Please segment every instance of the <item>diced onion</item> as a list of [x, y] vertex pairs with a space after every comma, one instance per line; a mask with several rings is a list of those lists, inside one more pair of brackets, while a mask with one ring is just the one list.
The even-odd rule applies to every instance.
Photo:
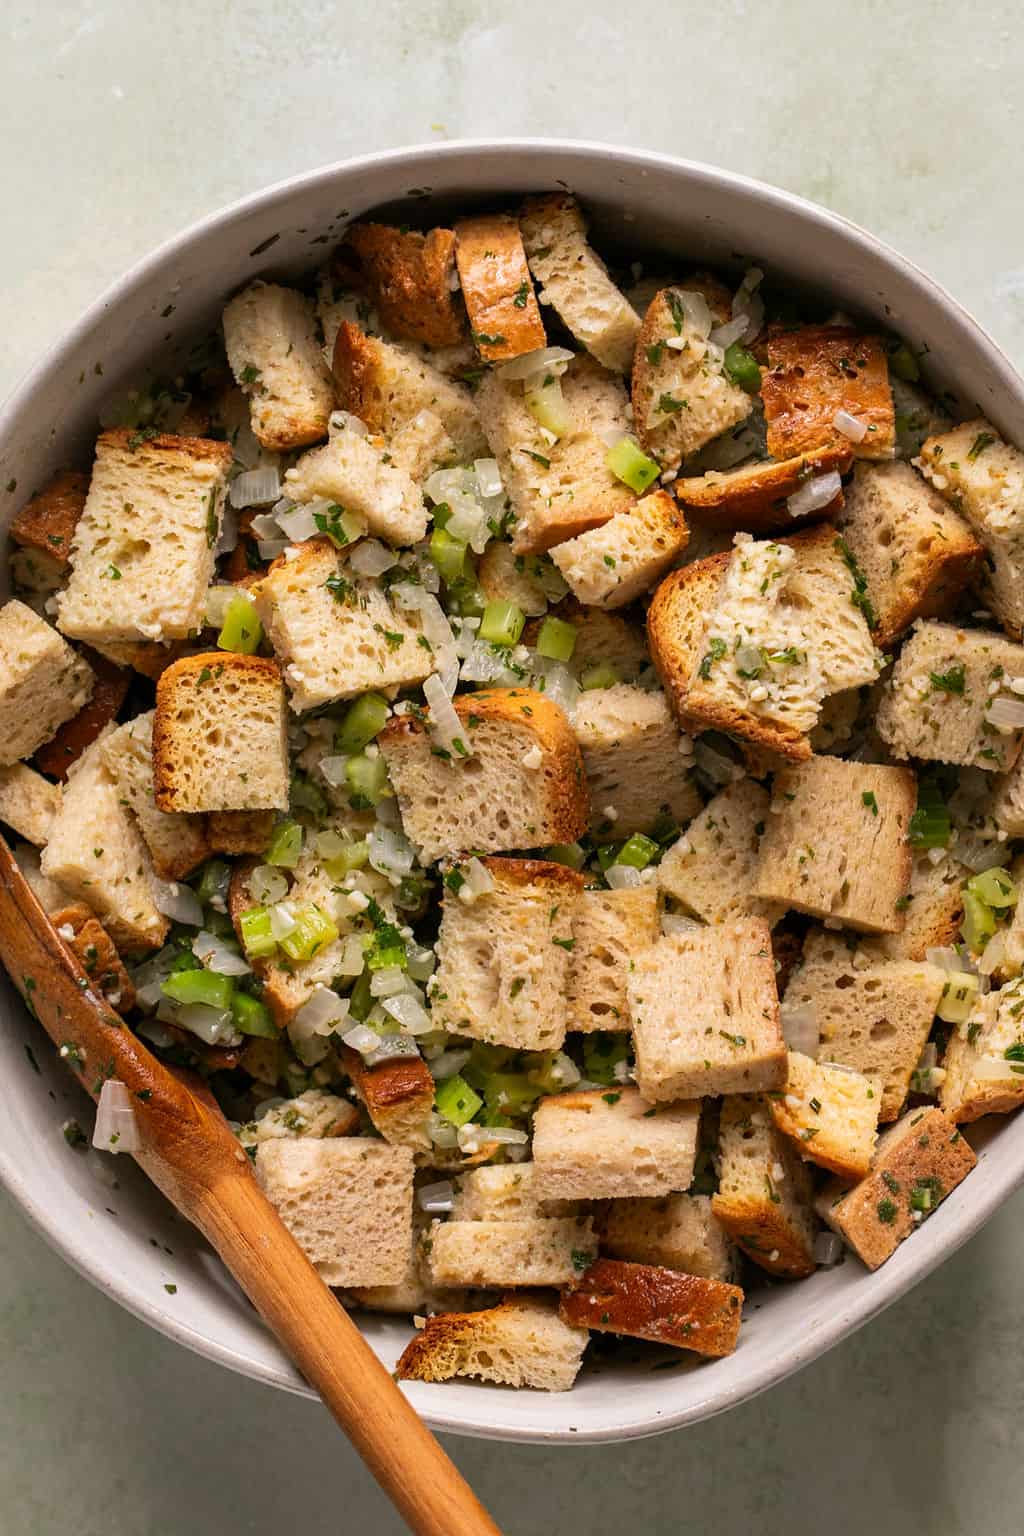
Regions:
[[1024, 729], [1024, 699], [1001, 693], [994, 697], [987, 707], [986, 716], [988, 723], [1000, 729], [1005, 729], [1014, 731]]
[[433, 1145], [443, 1150], [454, 1150], [458, 1145], [458, 1133], [456, 1127], [439, 1115], [436, 1111], [432, 1111], [429, 1116], [427, 1124], [428, 1134]]
[[504, 382], [512, 382], [530, 379], [533, 375], [544, 372], [551, 372], [557, 376], [574, 359], [574, 353], [562, 347], [545, 347], [521, 355], [494, 370]]
[[661, 929], [663, 934], [667, 936], [689, 933], [698, 928], [703, 926], [694, 919], [685, 916], [681, 914], [663, 913], [661, 919]]
[[369, 435], [369, 430], [365, 422], [357, 416], [345, 410], [335, 410], [329, 418], [329, 431], [332, 433], [348, 431], [364, 437]]
[[205, 598], [204, 609], [204, 619], [209, 626], [219, 628], [223, 625], [228, 607], [233, 600], [239, 596], [239, 588], [230, 584], [217, 584], [208, 588]]
[[958, 861], [970, 868], [973, 873], [981, 873], [988, 869], [1002, 865], [1006, 859], [1005, 845], [992, 838], [983, 837], [977, 833], [964, 833], [958, 839], [955, 846], [955, 856]]
[[153, 890], [153, 900], [157, 910], [174, 921], [186, 926], [201, 927], [204, 919], [202, 905], [195, 893], [186, 885], [176, 882], [168, 882], [151, 875], [150, 879]]
[[312, 505], [301, 505], [277, 514], [277, 522], [289, 540], [296, 543], [302, 543], [316, 536], [319, 531], [315, 519], [315, 513]]
[[962, 972], [965, 967], [961, 957], [954, 948], [946, 946], [940, 947], [927, 947], [925, 958], [928, 963], [946, 972]]
[[458, 1140], [459, 1148], [470, 1153], [489, 1143], [512, 1146], [527, 1144], [528, 1138], [526, 1131], [510, 1127], [485, 1127], [470, 1122], [459, 1128]]
[[290, 546], [289, 540], [283, 538], [279, 539], [260, 539], [257, 543], [257, 548], [260, 559], [265, 562], [270, 562], [279, 558]]
[[[251, 533], [258, 539], [267, 540], [275, 540], [279, 538], [280, 530], [276, 517], [272, 514], [262, 513], [253, 517], [250, 524]], [[281, 510], [286, 510], [292, 506], [291, 502], [285, 502]]]
[[430, 710], [430, 732], [435, 741], [445, 750], [451, 753], [458, 752], [454, 744], [457, 739], [468, 749], [467, 731], [445, 689], [442, 681], [435, 673], [424, 681], [423, 692]]
[[225, 502], [222, 506], [220, 528], [214, 551], [215, 558], [231, 553], [237, 546], [239, 537], [239, 523], [237, 511]]
[[397, 563], [395, 552], [377, 540], [365, 538], [355, 549], [349, 559], [350, 567], [359, 574], [371, 578], [378, 577]]
[[578, 682], [567, 666], [563, 663], [545, 658], [538, 658], [536, 665], [539, 674], [543, 679], [543, 691], [546, 697], [559, 706], [571, 721], [579, 700], [581, 690]]
[[232, 507], [240, 509], [256, 505], [264, 505], [276, 502], [281, 497], [282, 489], [278, 468], [274, 466], [264, 466], [246, 471], [233, 480], [230, 487], [229, 498]]
[[346, 782], [346, 766], [349, 759], [343, 755], [325, 757], [320, 760], [317, 766], [326, 783], [333, 788], [341, 788]]
[[450, 1179], [422, 1186], [417, 1192], [417, 1204], [420, 1210], [428, 1214], [444, 1214], [452, 1211], [454, 1203], [454, 1187]]
[[493, 458], [474, 459], [473, 466], [476, 475], [479, 494], [485, 498], [500, 496], [504, 489], [497, 460]]
[[984, 1081], [1005, 1081], [1019, 1086], [1024, 1090], [1024, 1064], [991, 1055], [982, 1055], [972, 1068], [972, 1076], [976, 1079]]
[[436, 957], [433, 949], [427, 946], [422, 947], [412, 944], [407, 948], [407, 966], [408, 974], [415, 980], [421, 982], [428, 980], [436, 968]]
[[364, 1058], [375, 1053], [379, 1046], [381, 1037], [366, 1025], [359, 1024], [347, 1032], [341, 1037], [344, 1044], [357, 1051]]
[[726, 785], [746, 776], [741, 765], [718, 751], [703, 740], [697, 739], [694, 743], [693, 754], [695, 767], [716, 785]]
[[702, 340], [708, 338], [714, 325], [714, 318], [708, 302], [702, 293], [696, 291], [677, 289], [677, 293], [685, 314], [687, 327]]
[[478, 857], [473, 856], [460, 868], [465, 879], [459, 893], [460, 899], [466, 891], [470, 892], [472, 900], [494, 891], [495, 882], [491, 873]]
[[502, 686], [514, 686], [522, 681], [522, 672], [515, 672], [509, 663], [514, 662], [518, 665], [518, 655], [521, 650], [528, 661], [530, 655], [522, 648], [517, 648], [510, 653], [503, 648], [492, 647], [488, 642], [476, 639], [472, 644], [461, 668], [461, 679], [465, 682], [493, 683]]
[[407, 986], [405, 972], [401, 967], [396, 965], [384, 967], [373, 972], [370, 979], [370, 994], [376, 998], [386, 998], [406, 991]]
[[834, 415], [832, 424], [837, 431], [851, 441], [857, 443], [863, 441], [868, 432], [868, 424], [858, 417], [841, 408]]
[[325, 986], [316, 989], [308, 1000], [295, 1014], [290, 1029], [297, 1029], [302, 1036], [327, 1036], [335, 1032], [337, 1028], [349, 1015], [349, 1002]]
[[348, 934], [343, 941], [339, 957], [335, 963], [335, 969], [340, 976], [355, 977], [361, 975], [364, 965], [364, 951], [362, 941], [358, 934]]
[[228, 976], [239, 976], [251, 973], [251, 968], [237, 948], [216, 935], [206, 930], [201, 930], [192, 943], [192, 952], [204, 967], [217, 974]]
[[403, 832], [381, 826], [378, 822], [369, 834], [368, 842], [369, 852], [368, 857], [371, 867], [384, 874], [401, 876], [410, 873], [415, 859], [415, 849]]
[[397, 1022], [411, 1035], [427, 1034], [432, 1028], [431, 1016], [415, 996], [405, 992], [388, 997], [382, 1005], [386, 1013]]
[[209, 1045], [238, 1045], [243, 1037], [235, 1028], [231, 1010], [221, 1010], [201, 1004], [180, 1005], [164, 998], [157, 1009], [157, 1017], [161, 1022], [173, 1024], [192, 1033]]
[[742, 315], [747, 318], [748, 326], [744, 339], [749, 346], [755, 340], [764, 323], [765, 312], [764, 303], [756, 291], [763, 279], [764, 274], [762, 270], [752, 266], [746, 273], [740, 286], [733, 298], [731, 306], [731, 313], [734, 318]]
[[260, 865], [253, 870], [248, 879], [248, 890], [253, 901], [258, 905], [263, 906], [276, 904], [284, 900], [288, 894], [289, 886], [287, 878], [279, 868], [268, 865]]
[[605, 879], [610, 889], [618, 890], [638, 887], [644, 883], [641, 871], [631, 866], [614, 863], [605, 871]]
[[816, 1059], [820, 1048], [820, 1031], [816, 1012], [812, 1004], [803, 1004], [792, 1008], [781, 1007], [780, 1012], [780, 1021], [784, 1039], [787, 1049]]
[[369, 1067], [388, 1060], [419, 1058], [419, 1050], [415, 1042], [410, 1036], [403, 1034], [385, 1034], [378, 1037], [376, 1050], [363, 1059]]
[[128, 1089], [124, 1083], [116, 1079], [109, 1079], [104, 1082], [100, 1091], [92, 1143], [95, 1148], [112, 1153], [131, 1153], [141, 1150], [142, 1144], [135, 1117], [134, 1105]]
[[447, 1050], [430, 1060], [429, 1067], [435, 1081], [442, 1081], [460, 1072], [470, 1059], [470, 1050]]
[[1006, 956], [1006, 930], [1001, 930], [996, 932], [986, 945], [978, 960], [978, 971], [980, 975], [991, 976], [1004, 964]]
[[837, 471], [829, 471], [812, 478], [787, 498], [787, 510], [790, 516], [794, 518], [809, 515], [824, 508], [841, 492], [842, 486], [841, 477]]
[[278, 942], [292, 934], [297, 926], [296, 919], [287, 903], [277, 903], [270, 908], [270, 926], [272, 937]]
[[740, 314], [735, 316], [727, 322], [712, 329], [708, 338], [710, 343], [724, 350], [734, 343], [740, 341], [746, 334], [749, 322], [747, 314]]
[[836, 1233], [823, 1231], [818, 1233], [815, 1239], [813, 1251], [814, 1263], [820, 1267], [831, 1267], [838, 1263], [843, 1253], [843, 1241]]

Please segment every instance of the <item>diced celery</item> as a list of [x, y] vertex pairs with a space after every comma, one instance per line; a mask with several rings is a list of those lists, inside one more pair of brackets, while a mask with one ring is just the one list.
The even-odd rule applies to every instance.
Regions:
[[442, 529], [446, 528], [448, 522], [453, 515], [451, 506], [446, 502], [440, 502], [435, 505], [432, 510], [432, 518], [434, 527]]
[[538, 1093], [556, 1093], [565, 1088], [564, 1077], [558, 1070], [558, 1060], [560, 1053], [556, 1051], [531, 1053], [529, 1060], [528, 1079], [537, 1087]]
[[371, 974], [368, 969], [363, 971], [355, 983], [349, 996], [349, 1011], [352, 1017], [359, 1023], [364, 1022], [374, 1005], [375, 1000], [370, 990]]
[[444, 528], [435, 527], [432, 532], [429, 545], [430, 557], [445, 583], [451, 585], [465, 574], [467, 543], [450, 535]]
[[563, 865], [576, 870], [581, 869], [586, 859], [585, 852], [578, 842], [569, 844], [551, 845], [544, 850], [542, 856], [545, 860]]
[[339, 936], [337, 927], [318, 906], [312, 903], [301, 903], [294, 908], [296, 927], [281, 940], [281, 947], [291, 960], [298, 961], [307, 960]]
[[290, 785], [290, 808], [293, 813], [303, 811], [319, 820], [324, 818], [328, 809], [327, 799], [317, 784], [307, 774], [295, 770], [292, 775]]
[[298, 823], [290, 820], [283, 820], [274, 827], [270, 843], [264, 858], [265, 864], [291, 869], [295, 868], [302, 853], [303, 841], [303, 829]]
[[643, 834], [635, 833], [626, 840], [619, 852], [616, 862], [638, 869], [645, 869], [660, 852], [659, 845]]
[[507, 600], [496, 599], [487, 602], [480, 624], [479, 637], [486, 642], [494, 645], [512, 647], [519, 641], [525, 624], [525, 614], [518, 606]]
[[566, 663], [571, 659], [578, 637], [578, 631], [575, 625], [554, 617], [546, 617], [540, 627], [536, 645], [537, 654], [547, 658]]
[[964, 916], [961, 926], [961, 933], [964, 941], [973, 953], [979, 953], [994, 935], [997, 927], [995, 916], [990, 907], [973, 891], [968, 888], [964, 890]]
[[620, 682], [620, 676], [616, 668], [611, 663], [599, 663], [583, 671], [580, 680], [581, 689], [590, 690], [611, 687]]
[[435, 1096], [436, 1107], [439, 1114], [453, 1124], [459, 1126], [468, 1123], [484, 1105], [480, 1097], [458, 1073], [438, 1084]]
[[371, 758], [362, 753], [348, 757], [345, 767], [346, 778], [349, 788], [349, 803], [354, 809], [363, 810], [376, 806], [386, 796], [388, 788], [387, 766], [383, 756]]
[[509, 1048], [476, 1041], [471, 1048], [470, 1059], [463, 1068], [463, 1075], [470, 1084], [482, 1092], [485, 1084], [490, 1077], [511, 1068], [516, 1059], [516, 1052]]
[[408, 962], [406, 946], [399, 930], [393, 923], [383, 922], [376, 926], [371, 942], [366, 951], [366, 965], [370, 971], [376, 971], [391, 967], [406, 968]]
[[618, 1063], [628, 1060], [630, 1053], [630, 1035], [598, 1031], [585, 1037], [583, 1047], [583, 1071], [586, 1078], [593, 1082], [610, 1085], [617, 1082], [614, 1071]]
[[613, 864], [618, 861], [619, 844], [606, 844], [599, 846], [596, 850], [596, 858], [598, 867], [603, 873]]
[[324, 534], [339, 548], [343, 548], [361, 538], [367, 531], [367, 521], [359, 514], [348, 510], [338, 504], [331, 504], [325, 512], [314, 513], [314, 521], [319, 531]]
[[606, 456], [606, 464], [609, 471], [638, 495], [647, 489], [660, 475], [660, 467], [658, 463], [643, 453], [636, 441], [627, 435], [623, 437], [610, 448]]
[[969, 1017], [979, 993], [979, 979], [976, 974], [965, 972], [950, 972], [947, 976], [942, 995], [937, 1010], [937, 1017], [946, 1022], [954, 1024], [965, 1022]]
[[335, 733], [335, 751], [341, 754], [348, 755], [360, 753], [376, 736], [387, 721], [389, 710], [388, 702], [380, 693], [368, 692], [356, 699], [347, 709]]
[[206, 906], [216, 895], [223, 895], [225, 886], [230, 877], [230, 869], [226, 862], [218, 859], [210, 859], [204, 865], [195, 889], [199, 900]]
[[572, 428], [572, 417], [563, 397], [561, 380], [548, 374], [539, 387], [524, 391], [524, 402], [527, 409], [540, 426], [559, 439]]
[[979, 897], [988, 907], [999, 910], [1015, 905], [1018, 897], [1017, 887], [1005, 868], [993, 867], [973, 876], [967, 883], [967, 889]]
[[253, 654], [258, 650], [263, 634], [262, 627], [254, 606], [249, 598], [240, 594], [229, 601], [217, 640], [217, 647], [228, 652], [243, 654]]
[[273, 954], [277, 948], [277, 942], [272, 934], [270, 912], [267, 908], [255, 906], [242, 913], [239, 919], [243, 946], [248, 957], [253, 958], [262, 958]]
[[273, 1039], [278, 1038], [280, 1032], [275, 1024], [268, 1008], [262, 1002], [246, 993], [237, 990], [230, 1001], [235, 1027], [243, 1034]]
[[487, 599], [474, 576], [467, 575], [447, 586], [446, 599], [448, 610], [458, 616], [466, 618], [481, 617], [487, 605]]
[[489, 1110], [513, 1116], [523, 1116], [541, 1094], [542, 1088], [523, 1073], [497, 1072], [486, 1076], [483, 1087], [484, 1094]]
[[914, 848], [921, 849], [948, 847], [952, 829], [949, 811], [934, 780], [922, 776], [918, 783], [917, 806], [909, 823], [908, 840]]
[[761, 371], [753, 354], [736, 341], [725, 350], [723, 367], [727, 375], [732, 382], [749, 394], [757, 393], [761, 386]]
[[903, 381], [914, 383], [920, 379], [920, 369], [916, 358], [905, 342], [900, 342], [889, 354], [888, 362], [890, 371]]
[[335, 852], [324, 859], [324, 867], [331, 879], [340, 879], [353, 871], [365, 867], [368, 861], [369, 851], [368, 841], [362, 840], [344, 844]]
[[172, 1001], [187, 1005], [199, 1004], [221, 1010], [230, 1008], [234, 989], [232, 978], [201, 969], [176, 971], [166, 978], [161, 987], [163, 994]]

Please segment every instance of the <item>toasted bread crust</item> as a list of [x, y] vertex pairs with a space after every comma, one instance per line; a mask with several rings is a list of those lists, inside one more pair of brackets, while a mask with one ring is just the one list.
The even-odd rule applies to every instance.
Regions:
[[87, 658], [96, 678], [89, 701], [80, 712], [61, 726], [51, 740], [37, 751], [34, 761], [40, 771], [62, 781], [66, 779], [68, 770], [116, 716], [123, 703], [130, 684], [130, 674], [95, 652], [87, 651]]
[[506, 214], [490, 214], [460, 220], [456, 226], [456, 258], [462, 290], [475, 345], [485, 362], [503, 361], [546, 346], [545, 329], [534, 291], [518, 223]]
[[89, 485], [89, 474], [80, 471], [66, 470], [59, 473], [18, 512], [10, 524], [9, 533], [12, 540], [23, 547], [35, 549], [45, 554], [62, 566], [67, 566], [75, 528], [84, 507]]
[[[852, 448], [835, 445], [799, 454], [781, 462], [765, 462], [723, 473], [712, 471], [701, 476], [676, 480], [674, 488], [678, 500], [704, 526], [716, 530], [764, 533], [792, 529], [796, 522], [786, 507], [786, 498], [795, 493], [810, 476], [836, 470], [842, 475], [848, 471], [852, 462]], [[815, 521], [834, 518], [844, 505], [842, 491], [832, 501], [804, 520]]]
[[620, 1334], [687, 1349], [708, 1357], [724, 1357], [736, 1348], [745, 1293], [738, 1286], [657, 1266], [599, 1258], [560, 1296], [559, 1315], [569, 1325]]
[[274, 813], [270, 811], [215, 811], [207, 813], [207, 828], [210, 851], [231, 854], [259, 854], [266, 850], [272, 833]]
[[158, 451], [165, 454], [179, 454], [185, 459], [197, 461], [210, 460], [228, 470], [233, 462], [233, 450], [229, 443], [219, 440], [163, 433], [147, 436], [129, 428], [113, 428], [103, 432], [97, 441], [109, 447], [131, 453], [146, 450]]
[[156, 641], [138, 642], [125, 641], [105, 643], [91, 647], [116, 666], [133, 670], [156, 682], [167, 667], [180, 658], [188, 645], [188, 641], [177, 641], [164, 644]]
[[362, 276], [385, 330], [434, 347], [456, 346], [464, 337], [464, 323], [449, 282], [454, 260], [456, 237], [452, 230], [437, 227], [426, 234], [372, 222], [353, 225], [346, 233], [346, 242], [359, 260]]
[[546, 860], [512, 858], [499, 855], [489, 855], [481, 861], [498, 883], [507, 887], [528, 885], [545, 887], [555, 894], [577, 894], [584, 889], [585, 879], [581, 873], [567, 866]]
[[717, 1192], [712, 1198], [713, 1214], [736, 1244], [760, 1267], [783, 1278], [803, 1278], [813, 1273], [816, 1267], [812, 1253], [803, 1241], [800, 1232], [788, 1224], [778, 1207], [770, 1202], [767, 1192], [763, 1200], [730, 1198]]
[[771, 329], [763, 342], [769, 365], [762, 378], [762, 391], [767, 427], [767, 449], [772, 458], [783, 459], [827, 445], [851, 446], [833, 424], [837, 410], [843, 409], [868, 425], [867, 437], [852, 446], [854, 458], [891, 459], [895, 445], [895, 416], [884, 345], [878, 337], [859, 334], [847, 327], [805, 326], [795, 330]]
[[377, 344], [357, 324], [343, 320], [339, 327], [332, 354], [332, 370], [336, 383], [339, 401], [344, 409], [359, 417], [372, 433], [381, 433], [385, 427], [383, 404], [376, 383], [378, 368]]
[[281, 672], [276, 662], [268, 658], [218, 651], [214, 661], [208, 653], [182, 658], [163, 671], [157, 684], [152, 745], [154, 796], [157, 807], [163, 811], [192, 810], [194, 806], [178, 804], [177, 769], [183, 755], [179, 740], [183, 727], [177, 716], [177, 701], [181, 689], [195, 690], [200, 685], [201, 673], [210, 671], [211, 664], [220, 669], [218, 676], [232, 672], [245, 686], [260, 687], [270, 685], [282, 689]]
[[410, 1146], [417, 1150], [425, 1150], [430, 1143], [424, 1127], [434, 1101], [434, 1080], [422, 1057], [399, 1058], [367, 1068], [359, 1052], [342, 1044], [341, 1053], [344, 1066], [374, 1125], [389, 1143]]
[[73, 903], [49, 914], [54, 929], [69, 927], [73, 930], [73, 937], [64, 939], [97, 989], [121, 1012], [129, 1012], [135, 1005], [135, 988], [114, 943], [103, 924], [84, 903]]
[[[678, 445], [673, 445], [670, 437], [664, 442], [659, 436], [666, 421], [655, 424], [651, 419], [651, 407], [659, 388], [656, 377], [661, 361], [658, 348], [663, 348], [665, 327], [666, 295], [671, 289], [699, 292], [707, 302], [717, 323], [728, 321], [731, 309], [731, 296], [723, 284], [709, 274], [697, 273], [658, 292], [647, 307], [636, 342], [631, 379], [631, 398], [634, 427], [641, 446], [667, 468], [679, 464], [681, 456]], [[734, 424], [741, 416], [722, 423], [724, 428]]]

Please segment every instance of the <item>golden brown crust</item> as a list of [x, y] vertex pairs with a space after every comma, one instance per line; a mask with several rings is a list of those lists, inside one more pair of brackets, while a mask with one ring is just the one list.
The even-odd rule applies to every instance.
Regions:
[[545, 886], [554, 894], [577, 894], [584, 889], [585, 880], [582, 874], [570, 867], [546, 860], [512, 858], [499, 855], [491, 855], [482, 859], [482, 863], [502, 886], [517, 885]]
[[813, 1273], [816, 1267], [812, 1252], [808, 1248], [800, 1230], [787, 1222], [779, 1206], [772, 1203], [766, 1191], [764, 1200], [734, 1199], [717, 1192], [712, 1198], [712, 1212], [734, 1242], [760, 1267], [773, 1274], [786, 1278], [803, 1278]]
[[711, 1357], [723, 1357], [736, 1349], [745, 1292], [735, 1285], [662, 1267], [599, 1257], [560, 1297], [559, 1315], [568, 1325], [630, 1336], [680, 1348]]
[[[631, 398], [634, 426], [639, 441], [646, 451], [657, 457], [652, 433], [648, 429], [651, 401], [656, 388], [654, 376], [657, 364], [652, 361], [650, 351], [663, 343], [666, 329], [665, 315], [668, 308], [665, 288], [658, 291], [647, 307], [636, 342], [631, 380]], [[731, 298], [727, 289], [711, 274], [696, 273], [685, 281], [668, 286], [676, 289], [699, 292], [706, 300], [717, 323], [728, 321], [731, 311]]]
[[51, 922], [56, 930], [69, 927], [73, 930], [73, 937], [60, 936], [76, 956], [95, 987], [123, 1014], [135, 1007], [135, 989], [114, 942], [101, 922], [85, 904], [73, 903], [49, 914]]
[[[703, 476], [676, 480], [674, 488], [676, 497], [701, 525], [717, 530], [765, 533], [789, 529], [799, 525], [787, 508], [786, 499], [800, 488], [810, 476], [835, 470], [845, 475], [853, 461], [850, 447], [832, 446], [797, 455], [781, 462], [763, 462], [726, 472], [709, 472]], [[803, 520], [814, 521], [834, 518], [844, 504], [841, 490], [833, 500]]]
[[464, 338], [464, 323], [449, 283], [454, 261], [455, 233], [439, 227], [425, 234], [371, 222], [355, 224], [347, 231], [346, 242], [360, 262], [361, 276], [386, 331], [435, 347], [455, 346]]
[[124, 701], [130, 682], [130, 675], [97, 653], [86, 650], [85, 655], [96, 679], [88, 702], [80, 712], [61, 726], [53, 737], [35, 755], [35, 766], [42, 772], [62, 781], [66, 779], [68, 770], [116, 717]]
[[210, 851], [229, 854], [259, 854], [265, 851], [269, 844], [273, 829], [274, 813], [270, 811], [217, 811], [207, 813], [207, 829]]
[[383, 432], [385, 422], [384, 403], [378, 382], [379, 362], [377, 342], [354, 323], [342, 320], [336, 336], [332, 357], [332, 370], [336, 383], [339, 406], [360, 418], [372, 433]]
[[777, 460], [830, 445], [851, 446], [833, 424], [837, 410], [845, 410], [869, 426], [864, 441], [851, 445], [854, 458], [890, 459], [895, 448], [895, 416], [885, 348], [879, 337], [859, 334], [847, 327], [807, 326], [792, 330], [771, 329], [763, 342], [768, 364], [762, 376], [762, 395], [767, 425], [767, 450]]
[[89, 485], [89, 474], [73, 470], [66, 470], [59, 473], [16, 514], [10, 525], [9, 533], [12, 540], [23, 547], [35, 549], [45, 554], [62, 566], [67, 566], [74, 532], [84, 507]]
[[112, 642], [92, 647], [116, 666], [133, 670], [156, 682], [165, 670], [185, 653], [189, 642], [184, 640], [164, 644], [155, 641], [135, 642]]
[[181, 753], [179, 738], [188, 729], [179, 718], [179, 701], [184, 690], [186, 699], [201, 685], [203, 672], [220, 677], [225, 673], [233, 673], [243, 686], [262, 688], [271, 683], [281, 688], [281, 673], [276, 662], [268, 658], [222, 652], [215, 652], [186, 657], [174, 663], [163, 672], [157, 683], [152, 744], [154, 798], [158, 808], [168, 812], [193, 808], [178, 805], [177, 768]]
[[420, 1148], [429, 1144], [424, 1127], [434, 1102], [434, 1082], [428, 1067], [421, 1057], [395, 1058], [371, 1067], [366, 1066], [360, 1053], [342, 1044], [341, 1053], [343, 1064], [374, 1125], [389, 1143]]
[[517, 222], [506, 214], [491, 214], [462, 219], [456, 226], [456, 260], [473, 339], [481, 358], [489, 362], [506, 360], [546, 346], [546, 336]]
[[157, 434], [151, 435], [128, 428], [115, 428], [102, 432], [96, 443], [114, 450], [132, 453], [144, 448], [148, 451], [158, 451], [164, 454], [178, 454], [190, 460], [212, 460], [229, 470], [233, 462], [233, 451], [231, 445], [226, 441], [174, 434]]

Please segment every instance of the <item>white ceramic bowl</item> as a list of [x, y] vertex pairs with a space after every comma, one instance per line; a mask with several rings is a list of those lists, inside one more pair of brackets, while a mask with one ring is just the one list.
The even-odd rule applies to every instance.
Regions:
[[[867, 314], [927, 348], [931, 385], [952, 388], [1009, 434], [1024, 408], [1024, 384], [993, 342], [951, 297], [912, 265], [849, 222], [780, 191], [721, 171], [657, 155], [572, 142], [502, 141], [413, 148], [351, 161], [288, 181], [216, 214], [164, 246], [120, 280], [36, 368], [0, 414], [0, 488], [16, 479], [16, 491], [0, 494], [0, 522], [57, 467], [86, 453], [95, 433], [98, 408], [112, 391], [216, 321], [225, 295], [253, 275], [302, 271], [319, 261], [349, 219], [384, 204], [405, 205], [408, 217], [422, 217], [425, 196], [443, 208], [560, 186], [576, 190], [593, 216], [599, 240], [714, 263], [747, 258], [833, 295], [838, 305]], [[97, 1287], [170, 1337], [246, 1375], [297, 1392], [308, 1390], [217, 1261], [128, 1160], [75, 1155], [64, 1144], [59, 1124], [76, 1111], [91, 1125], [91, 1111], [5, 980], [0, 995], [0, 1078], [6, 1087], [0, 1129], [0, 1177], [41, 1233]], [[409, 1386], [409, 1397], [432, 1426], [466, 1434], [525, 1441], [615, 1440], [648, 1435], [713, 1415], [763, 1390], [811, 1360], [894, 1301], [971, 1236], [1024, 1177], [1024, 1118], [973, 1134], [981, 1165], [883, 1269], [871, 1276], [854, 1260], [799, 1283], [758, 1293], [748, 1305], [739, 1350], [728, 1359], [661, 1372], [636, 1364], [585, 1372], [571, 1394], [549, 1395], [462, 1383]], [[399, 1321], [367, 1317], [365, 1334], [390, 1368], [410, 1333]]]

